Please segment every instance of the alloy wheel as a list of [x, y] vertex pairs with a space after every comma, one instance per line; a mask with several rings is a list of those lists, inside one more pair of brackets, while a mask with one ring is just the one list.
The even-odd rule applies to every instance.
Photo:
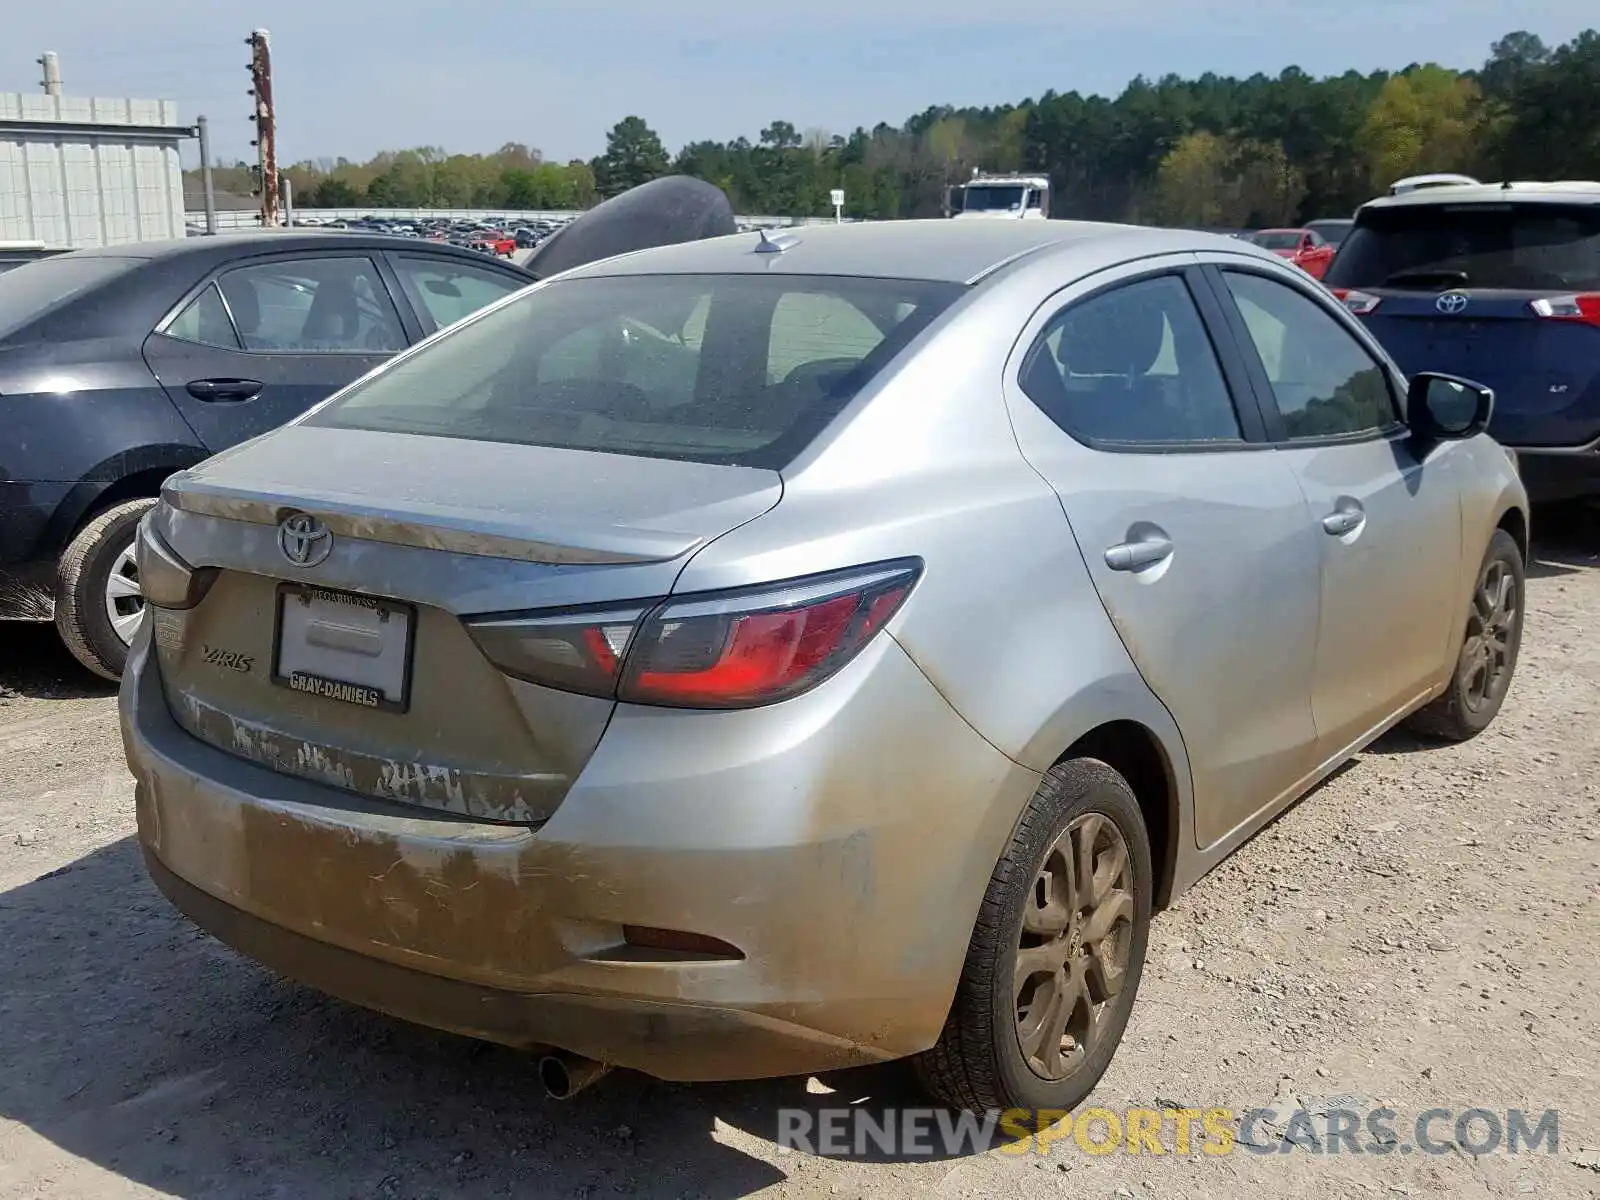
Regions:
[[1493, 701], [1498, 685], [1510, 672], [1517, 625], [1521, 611], [1517, 580], [1506, 563], [1491, 560], [1485, 571], [1474, 596], [1458, 667], [1462, 681], [1463, 700], [1467, 708], [1477, 711]]
[[113, 632], [124, 645], [130, 645], [136, 633], [145, 607], [135, 554], [134, 546], [132, 542], [118, 554], [111, 567], [104, 590], [105, 610]]
[[1077, 1070], [1094, 1050], [1106, 1008], [1122, 989], [1129, 966], [1134, 912], [1133, 883], [1128, 845], [1116, 822], [1093, 811], [1075, 819], [1050, 848], [1025, 906], [1014, 976], [1016, 1031], [1025, 1061], [1035, 1074], [1049, 1081], [1061, 1081]]

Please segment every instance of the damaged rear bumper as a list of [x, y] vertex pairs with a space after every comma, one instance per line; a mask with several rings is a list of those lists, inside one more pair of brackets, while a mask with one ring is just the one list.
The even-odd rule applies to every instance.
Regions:
[[[787, 704], [737, 713], [695, 715], [623, 708], [553, 816], [541, 826], [501, 824], [364, 798], [239, 759], [188, 735], [171, 716], [150, 651], [147, 621], [122, 680], [124, 746], [137, 782], [138, 832], [153, 878], [170, 899], [204, 928], [265, 965], [335, 996], [415, 1022], [515, 1046], [553, 1047], [674, 1081], [756, 1078], [829, 1070], [905, 1056], [931, 1046], [943, 1026], [989, 874], [1039, 777], [1005, 758], [959, 718], [892, 639], [883, 638], [825, 687]], [[636, 925], [727, 942], [738, 957], [642, 949], [623, 933]]]

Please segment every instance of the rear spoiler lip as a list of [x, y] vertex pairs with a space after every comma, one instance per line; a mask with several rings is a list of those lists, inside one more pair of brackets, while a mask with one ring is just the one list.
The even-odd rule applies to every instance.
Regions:
[[591, 530], [549, 531], [553, 536], [535, 539], [444, 513], [400, 516], [338, 496], [279, 496], [200, 483], [184, 472], [169, 478], [161, 493], [163, 502], [178, 512], [263, 526], [275, 526], [292, 513], [307, 512], [317, 516], [334, 536], [434, 551], [552, 565], [612, 565], [657, 563], [675, 560], [699, 548], [707, 539], [697, 535], [610, 528], [601, 533]]

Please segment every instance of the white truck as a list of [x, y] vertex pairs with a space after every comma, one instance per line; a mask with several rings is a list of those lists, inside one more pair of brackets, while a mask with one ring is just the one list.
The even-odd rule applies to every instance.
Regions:
[[975, 171], [971, 179], [947, 190], [947, 209], [954, 219], [1047, 219], [1050, 215], [1050, 185], [1047, 177], [1030, 175], [987, 175]]

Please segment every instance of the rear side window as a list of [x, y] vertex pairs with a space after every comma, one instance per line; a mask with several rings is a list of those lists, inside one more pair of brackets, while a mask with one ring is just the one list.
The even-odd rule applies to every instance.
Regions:
[[392, 368], [357, 384], [307, 421], [315, 425], [426, 434], [778, 469], [800, 452], [864, 385], [964, 290], [960, 285], [884, 279], [737, 274], [594, 277], [555, 281], [461, 325]]
[[406, 341], [395, 306], [371, 261], [363, 257], [339, 256], [275, 261], [227, 270], [218, 281], [244, 349], [251, 351], [293, 351], [303, 353], [389, 353], [404, 348]]
[[30, 262], [5, 272], [0, 280], [0, 337], [10, 334], [43, 314], [49, 309], [83, 292], [109, 281], [142, 263], [142, 259], [94, 255], [82, 257], [65, 255]]
[[1065, 432], [1085, 442], [1148, 445], [1236, 442], [1243, 438], [1236, 413], [1211, 341], [1186, 284], [1176, 275], [1167, 275], [1136, 281], [1071, 304], [1050, 322], [1024, 362], [1019, 383], [1031, 400]]
[[215, 283], [210, 283], [169, 323], [165, 331], [166, 336], [193, 343], [232, 350], [237, 350], [242, 348], [231, 320]]
[[1600, 205], [1525, 204], [1429, 205], [1368, 209], [1344, 242], [1324, 281], [1330, 286], [1409, 288], [1434, 291], [1452, 287], [1547, 291], [1600, 291]]

